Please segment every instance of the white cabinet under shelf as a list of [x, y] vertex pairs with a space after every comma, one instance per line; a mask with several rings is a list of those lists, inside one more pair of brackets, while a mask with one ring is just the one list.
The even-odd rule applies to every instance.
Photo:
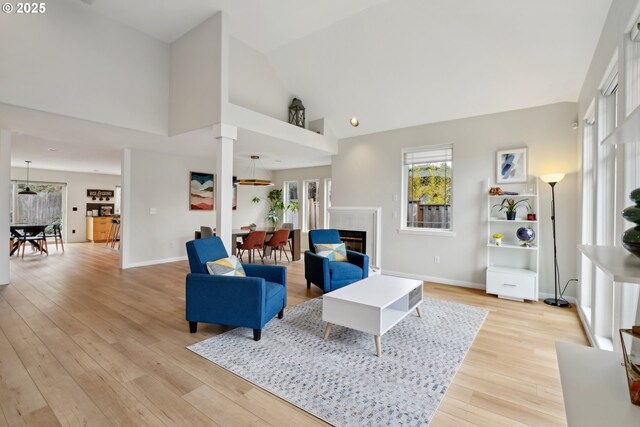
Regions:
[[[503, 184], [499, 185], [503, 191], [517, 192], [517, 195], [487, 195], [487, 211], [486, 230], [487, 248], [486, 292], [502, 298], [521, 301], [538, 299], [538, 287], [539, 265], [538, 243], [540, 238], [538, 220], [527, 220], [527, 213], [539, 214], [538, 186], [536, 177], [529, 177], [529, 182], [520, 184]], [[511, 198], [516, 201], [526, 199], [531, 208], [530, 213], [525, 204], [518, 208], [515, 220], [507, 220], [504, 212], [500, 212], [498, 206], [503, 200]], [[531, 227], [535, 233], [535, 237], [530, 246], [526, 246], [517, 238], [516, 231], [523, 226]], [[497, 247], [492, 238], [493, 233], [501, 233], [503, 236], [501, 245]]]

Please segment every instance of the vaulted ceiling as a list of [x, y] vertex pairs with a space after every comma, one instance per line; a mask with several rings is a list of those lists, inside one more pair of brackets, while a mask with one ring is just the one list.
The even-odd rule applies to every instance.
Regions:
[[[92, 12], [104, 15], [167, 43], [171, 42], [218, 11], [227, 12], [230, 34], [264, 54], [287, 89], [306, 103], [308, 119], [326, 117], [338, 138], [565, 101], [576, 101], [612, 0], [348, 0], [76, 0], [63, 0], [83, 5]], [[32, 139], [25, 142], [25, 156], [29, 155], [28, 147], [41, 148], [45, 143]], [[356, 128], [349, 126], [349, 118], [357, 116], [361, 124]]]

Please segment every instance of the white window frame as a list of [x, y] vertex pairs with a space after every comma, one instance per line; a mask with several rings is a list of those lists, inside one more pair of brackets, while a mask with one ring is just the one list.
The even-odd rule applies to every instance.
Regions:
[[[308, 179], [302, 181], [303, 191], [302, 193], [303, 197], [302, 204], [303, 202], [302, 228], [303, 232], [309, 232], [308, 221], [309, 208], [308, 199], [308, 183], [312, 182], [316, 182], [316, 198], [319, 199], [320, 197], [320, 179]], [[319, 217], [317, 223], [319, 229], [321, 228], [320, 219]]]
[[299, 228], [300, 214], [302, 207], [300, 201], [300, 190], [299, 181], [294, 180], [290, 181], [283, 181], [283, 200], [286, 206], [290, 202], [288, 189], [288, 185], [293, 183], [296, 184], [298, 197], [298, 211], [296, 212], [286, 211], [283, 216], [283, 223], [289, 222], [293, 223], [293, 228]]
[[324, 204], [323, 208], [324, 214], [324, 228], [328, 228], [330, 221], [330, 217], [329, 219], [330, 214], [329, 210], [331, 207], [331, 201], [332, 179], [327, 177], [324, 181]]
[[454, 184], [455, 185], [453, 169], [455, 153], [453, 144], [437, 144], [439, 145], [422, 146], [418, 147], [404, 148], [401, 150], [400, 163], [401, 177], [400, 218], [400, 227], [397, 231], [402, 234], [410, 234], [454, 237], [456, 233], [454, 228], [455, 224], [453, 214], [451, 217], [451, 228], [446, 230], [433, 228], [429, 228], [407, 227], [408, 181], [404, 163], [405, 155], [409, 153], [434, 150], [440, 150], [446, 148], [450, 148], [452, 153], [451, 200], [452, 214], [456, 211], [453, 209], [455, 198]]

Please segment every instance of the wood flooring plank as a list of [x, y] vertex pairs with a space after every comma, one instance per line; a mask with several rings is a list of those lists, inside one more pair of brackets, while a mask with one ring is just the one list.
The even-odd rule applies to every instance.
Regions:
[[29, 375], [29, 374], [3, 332], [0, 329], [0, 407], [2, 407], [3, 417], [7, 421], [9, 425], [18, 425], [23, 418], [29, 414], [48, 406], [46, 401]]
[[29, 375], [48, 404], [51, 408], [60, 424], [64, 426], [89, 425], [102, 426], [108, 426], [112, 425], [103, 414], [64, 369], [48, 349], [3, 298], [0, 302], [0, 322], [4, 334], [21, 360]]
[[[232, 328], [201, 323], [197, 334], [190, 334], [184, 316], [184, 280], [189, 268], [187, 261], [120, 270], [118, 252], [101, 244], [67, 244], [64, 252], [52, 250], [48, 257], [32, 254], [10, 259], [12, 284], [0, 288], [0, 425], [8, 425], [68, 425], [90, 419], [95, 426], [103, 419], [118, 425], [286, 425], [327, 425], [320, 420], [189, 351], [185, 346], [224, 332]], [[559, 340], [588, 344], [574, 307], [563, 311], [536, 301], [524, 303], [501, 300], [483, 291], [425, 282], [425, 296], [489, 309], [489, 313], [430, 426], [512, 426], [565, 425], [563, 403], [554, 343]], [[306, 288], [303, 261], [283, 264], [287, 267], [289, 308], [323, 294], [318, 287]], [[72, 405], [59, 402], [56, 395], [78, 397], [80, 404]]]
[[198, 410], [188, 402], [165, 387], [158, 381], [148, 376], [143, 376], [132, 380], [126, 384], [127, 388], [134, 393], [139, 396], [146, 406], [154, 412], [166, 425], [185, 426], [214, 426], [219, 425], [210, 418]]
[[208, 385], [205, 384], [190, 392], [182, 397], [207, 415], [217, 423], [222, 426], [234, 425], [240, 427], [267, 427], [272, 425], [261, 419], [257, 416], [220, 393]]

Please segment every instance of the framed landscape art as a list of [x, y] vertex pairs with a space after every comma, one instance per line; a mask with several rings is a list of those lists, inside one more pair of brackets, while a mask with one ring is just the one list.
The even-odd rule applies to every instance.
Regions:
[[500, 184], [519, 183], [527, 182], [527, 147], [521, 148], [501, 150], [497, 150], [496, 167], [496, 183]]
[[190, 183], [189, 198], [190, 210], [214, 210], [214, 175], [212, 174], [196, 172], [190, 172]]

